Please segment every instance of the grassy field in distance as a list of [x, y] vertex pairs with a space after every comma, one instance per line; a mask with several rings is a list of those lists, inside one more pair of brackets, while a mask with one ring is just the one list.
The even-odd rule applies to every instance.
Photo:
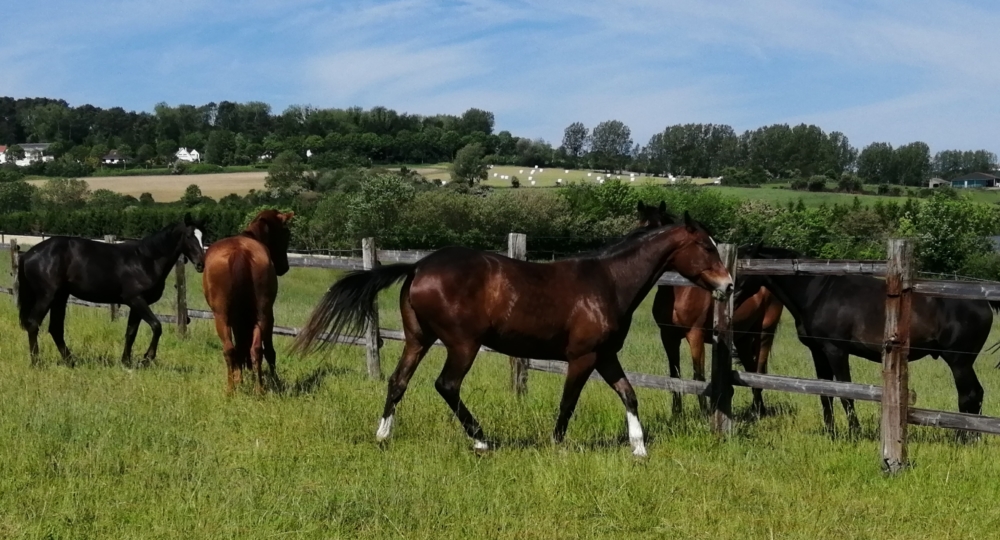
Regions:
[[[157, 365], [125, 371], [118, 364], [126, 320], [110, 321], [107, 310], [69, 306], [67, 340], [79, 359], [76, 369], [55, 364], [56, 352], [47, 334], [41, 336], [43, 366], [29, 368], [26, 340], [9, 297], [0, 295], [0, 351], [0, 394], [5, 398], [0, 419], [0, 536], [10, 538], [112, 537], [117, 538], [357, 538], [408, 537], [579, 538], [617, 536], [704, 538], [991, 538], [1000, 521], [994, 507], [1000, 491], [995, 437], [965, 445], [955, 444], [952, 431], [911, 427], [910, 456], [917, 465], [894, 479], [879, 474], [878, 404], [857, 403], [864, 431], [859, 437], [824, 436], [818, 397], [764, 392], [775, 414], [753, 422], [746, 416], [750, 392], [737, 389], [734, 406], [740, 416], [734, 435], [723, 441], [712, 434], [693, 397], [686, 397], [684, 414], [671, 415], [669, 393], [636, 389], [651, 456], [643, 462], [630, 456], [620, 399], [600, 380], [587, 383], [563, 445], [549, 441], [562, 387], [562, 376], [530, 372], [528, 396], [519, 400], [510, 392], [508, 359], [496, 354], [481, 354], [463, 386], [463, 397], [499, 448], [485, 455], [477, 455], [432, 384], [444, 362], [443, 348], [434, 348], [418, 369], [398, 410], [397, 428], [387, 445], [375, 444], [374, 433], [385, 396], [385, 382], [367, 379], [362, 347], [342, 347], [310, 356], [290, 356], [288, 339], [277, 337], [278, 369], [286, 390], [255, 399], [247, 382], [236, 396], [226, 398], [220, 344], [210, 321], [194, 321], [185, 340], [166, 324]], [[281, 279], [276, 314], [279, 325], [300, 325], [337, 272], [295, 267]], [[640, 307], [621, 357], [627, 370], [665, 374], [663, 350], [650, 311], [652, 295]], [[928, 358], [910, 365], [910, 379], [920, 407], [956, 410], [955, 388], [945, 363]], [[813, 364], [786, 314], [769, 365], [772, 373], [815, 378]], [[985, 354], [975, 366], [986, 389], [985, 414], [999, 414], [1000, 373]], [[398, 287], [380, 296], [381, 326], [399, 329]], [[879, 384], [880, 365], [852, 358], [854, 380]], [[199, 276], [187, 267], [190, 307], [204, 308]], [[383, 373], [392, 372], [401, 344], [387, 341], [382, 351]], [[172, 312], [172, 279], [155, 311]], [[149, 330], [143, 324], [135, 347], [140, 355], [148, 344]], [[690, 378], [688, 350], [682, 345], [683, 371]], [[996, 324], [988, 344], [1000, 339]], [[9, 285], [10, 277], [2, 271], [0, 284]], [[838, 404], [838, 426], [846, 424]]]

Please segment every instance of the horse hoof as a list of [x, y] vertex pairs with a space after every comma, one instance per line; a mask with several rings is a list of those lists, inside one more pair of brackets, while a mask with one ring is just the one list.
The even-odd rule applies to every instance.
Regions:
[[474, 440], [473, 449], [477, 452], [488, 452], [491, 448], [487, 442], [479, 440]]
[[634, 448], [632, 453], [634, 457], [641, 458], [646, 458], [647, 456], [647, 452], [645, 446], [640, 446], [635, 448]]

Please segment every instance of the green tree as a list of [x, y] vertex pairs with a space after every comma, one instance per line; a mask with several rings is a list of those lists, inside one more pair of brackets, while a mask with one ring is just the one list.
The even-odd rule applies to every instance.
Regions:
[[156, 152], [163, 162], [168, 163], [174, 161], [178, 146], [175, 140], [169, 139], [157, 141]]
[[562, 143], [562, 147], [566, 153], [574, 162], [584, 156], [589, 138], [589, 130], [580, 122], [574, 122], [565, 129]]
[[139, 162], [147, 164], [151, 161], [156, 157], [156, 150], [149, 144], [142, 144], [138, 149], [136, 153], [136, 157]]
[[285, 197], [302, 190], [304, 168], [301, 158], [294, 151], [286, 150], [277, 155], [272, 162], [268, 169], [268, 174], [265, 180], [265, 187], [276, 197]]
[[5, 152], [7, 161], [10, 162], [14, 162], [18, 160], [24, 159], [25, 153], [23, 149], [20, 145], [15, 144], [8, 147]]
[[910, 186], [920, 186], [930, 177], [931, 169], [931, 159], [929, 146], [922, 142], [915, 142], [895, 148], [895, 171], [898, 183]]
[[196, 184], [191, 184], [186, 188], [184, 193], [180, 200], [183, 205], [188, 208], [193, 207], [199, 204], [203, 201], [203, 195], [200, 187]]
[[89, 187], [85, 180], [57, 178], [46, 181], [44, 185], [35, 192], [34, 206], [45, 210], [63, 212], [80, 209], [85, 206], [90, 196]]
[[234, 152], [236, 148], [236, 139], [234, 134], [228, 130], [221, 129], [212, 131], [208, 138], [206, 149], [206, 162], [218, 165], [227, 165], [231, 163]]
[[471, 186], [475, 185], [478, 182], [486, 179], [488, 174], [486, 165], [483, 160], [484, 154], [484, 148], [478, 143], [473, 143], [465, 146], [457, 152], [451, 170], [451, 177], [453, 181], [466, 183]]
[[28, 211], [32, 210], [32, 202], [37, 190], [34, 186], [23, 181], [14, 181], [0, 184], [0, 214], [6, 213]]
[[599, 124], [594, 128], [591, 138], [591, 155], [594, 168], [610, 171], [615, 171], [623, 169], [630, 157], [633, 147], [630, 129], [622, 122], [615, 120], [609, 120]]
[[397, 233], [395, 227], [399, 222], [399, 217], [403, 208], [415, 197], [415, 190], [412, 184], [397, 174], [372, 174], [361, 185], [360, 191], [352, 197], [348, 206], [348, 227], [354, 238], [375, 237], [383, 241], [393, 241]]
[[858, 156], [858, 174], [867, 184], [884, 184], [897, 183], [896, 164], [896, 155], [891, 144], [875, 142], [865, 147]]
[[139, 198], [139, 202], [141, 206], [152, 206], [155, 202], [153, 197], [151, 193], [147, 192], [143, 192]]

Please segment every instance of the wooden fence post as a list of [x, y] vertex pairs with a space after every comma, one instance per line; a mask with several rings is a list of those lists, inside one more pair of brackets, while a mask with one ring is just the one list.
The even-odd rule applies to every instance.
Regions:
[[[379, 329], [378, 305], [376, 301], [372, 316], [367, 319], [365, 326], [364, 333], [366, 348], [366, 359], [368, 375], [373, 379], [382, 379], [382, 374], [380, 364], [380, 355], [379, 346], [380, 342]], [[374, 269], [378, 264], [376, 245], [374, 238], [363, 238], [362, 243], [363, 267], [366, 271]]]
[[11, 238], [10, 243], [11, 269], [11, 274], [13, 278], [12, 285], [13, 298], [17, 301], [18, 285], [18, 271], [17, 273], [19, 254], [19, 246], [16, 238]]
[[[113, 322], [117, 319], [119, 308], [119, 304], [109, 304], [110, 313], [110, 317]], [[116, 241], [116, 235], [104, 235], [104, 243], [114, 244]]]
[[[711, 426], [716, 433], [727, 434], [732, 430], [732, 418], [731, 405], [733, 393], [732, 360], [733, 340], [731, 324], [734, 300], [732, 295], [724, 300], [714, 302], [714, 330], [715, 342], [712, 348], [712, 372], [709, 390], [710, 394]], [[737, 247], [730, 244], [720, 244], [718, 247], [719, 255], [735, 282], [736, 276], [736, 263]]]
[[[528, 359], [521, 358], [509, 357], [511, 372], [511, 384], [513, 391], [519, 396], [524, 396], [527, 392], [528, 364]], [[508, 236], [508, 256], [513, 259], [522, 260], [526, 260], [526, 235], [521, 233], [510, 233]]]
[[910, 341], [911, 298], [912, 278], [912, 244], [909, 240], [891, 239], [888, 244], [888, 260], [886, 276], [886, 294], [883, 363], [883, 382], [881, 432], [882, 461], [885, 472], [896, 473], [907, 466], [908, 376], [908, 357]]
[[187, 332], [188, 312], [186, 291], [185, 257], [180, 257], [177, 262], [175, 268], [176, 305], [177, 331], [180, 337], [186, 337]]

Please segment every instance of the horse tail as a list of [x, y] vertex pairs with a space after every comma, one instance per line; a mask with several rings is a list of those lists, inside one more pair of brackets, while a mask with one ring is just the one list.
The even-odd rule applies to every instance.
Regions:
[[37, 300], [35, 292], [26, 276], [24, 265], [24, 256], [19, 254], [17, 262], [17, 270], [15, 280], [13, 287], [16, 297], [20, 324], [21, 328], [27, 330], [30, 322], [29, 320], [31, 312], [34, 307]]
[[366, 319], [375, 315], [375, 303], [379, 292], [405, 277], [412, 276], [416, 267], [414, 263], [382, 266], [369, 270], [350, 272], [331, 286], [314, 310], [305, 326], [298, 335], [293, 345], [293, 351], [306, 352], [314, 348], [316, 342], [324, 331], [328, 331], [331, 339], [342, 335], [357, 336], [362, 332]]
[[990, 300], [988, 302], [992, 310], [996, 313], [1000, 314], [1000, 301]]
[[238, 249], [233, 251], [229, 260], [230, 274], [228, 297], [228, 316], [232, 327], [246, 323], [248, 318], [253, 319], [256, 313], [255, 291], [253, 281], [252, 267], [249, 253], [242, 249]]

